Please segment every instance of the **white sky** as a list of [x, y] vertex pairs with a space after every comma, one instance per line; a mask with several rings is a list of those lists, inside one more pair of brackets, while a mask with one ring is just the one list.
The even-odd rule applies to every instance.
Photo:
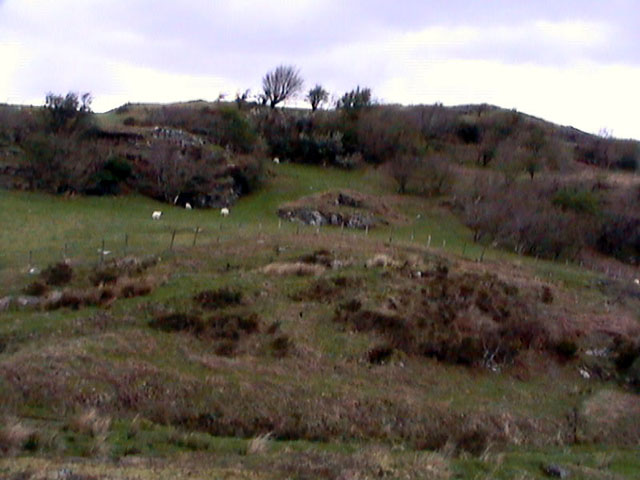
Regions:
[[231, 98], [248, 88], [258, 94], [263, 74], [280, 64], [297, 65], [309, 89], [319, 82], [336, 97], [358, 85], [370, 87], [375, 97], [385, 102], [409, 104], [442, 102], [446, 105], [484, 102], [518, 110], [595, 133], [605, 127], [618, 137], [640, 138], [640, 43], [640, 0], [485, 0], [405, 0], [173, 0], [0, 0], [0, 102], [42, 104], [47, 92], [90, 91], [95, 98], [93, 108], [101, 112], [128, 102], [166, 102], [198, 99], [215, 100], [221, 92]]

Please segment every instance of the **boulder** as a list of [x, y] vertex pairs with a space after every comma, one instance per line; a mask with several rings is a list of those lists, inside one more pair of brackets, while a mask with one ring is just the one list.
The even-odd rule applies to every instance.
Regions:
[[12, 297], [8, 296], [5, 297], [1, 298], [0, 299], [0, 312], [8, 310], [12, 302]]

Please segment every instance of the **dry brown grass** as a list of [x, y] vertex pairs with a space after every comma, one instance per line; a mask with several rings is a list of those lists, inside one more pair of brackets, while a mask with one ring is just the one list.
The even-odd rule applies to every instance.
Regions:
[[272, 435], [270, 432], [265, 434], [259, 435], [253, 438], [248, 442], [246, 454], [251, 455], [256, 455], [265, 454], [269, 450], [270, 442]]
[[585, 401], [578, 418], [578, 432], [583, 440], [607, 443], [640, 444], [640, 402], [637, 394], [621, 392], [608, 389], [603, 389], [593, 395]]
[[294, 262], [290, 263], [280, 262], [276, 262], [267, 265], [260, 270], [267, 275], [286, 276], [318, 276], [325, 272], [326, 268], [324, 266], [317, 264], [312, 264], [301, 262]]
[[367, 268], [384, 268], [388, 267], [397, 268], [401, 266], [401, 263], [393, 258], [389, 255], [381, 253], [378, 253], [368, 260], [367, 260], [366, 264]]
[[131, 298], [150, 294], [161, 282], [160, 278], [150, 275], [142, 277], [120, 277], [112, 283], [105, 285], [101, 284], [95, 287], [77, 288], [70, 288], [60, 292], [49, 294], [42, 303], [42, 307], [47, 310], [55, 310], [61, 308], [70, 308], [75, 310], [89, 306], [97, 306], [108, 307], [119, 298]]
[[27, 427], [16, 418], [4, 418], [0, 427], [0, 453], [7, 455], [14, 455], [20, 452], [24, 447], [29, 437], [33, 434], [33, 430]]
[[102, 435], [106, 435], [110, 428], [111, 424], [111, 418], [100, 414], [96, 408], [90, 408], [79, 412], [70, 419], [68, 425], [69, 429], [74, 432], [94, 437], [98, 437]]

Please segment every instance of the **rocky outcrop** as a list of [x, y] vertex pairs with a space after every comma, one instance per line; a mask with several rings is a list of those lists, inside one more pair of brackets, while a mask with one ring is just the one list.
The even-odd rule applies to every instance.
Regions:
[[289, 221], [297, 221], [304, 224], [314, 226], [321, 226], [328, 225], [359, 229], [374, 228], [381, 224], [388, 224], [385, 220], [377, 217], [370, 213], [359, 213], [361, 212], [349, 213], [323, 211], [307, 207], [299, 207], [295, 208], [282, 208], [278, 210], [278, 216]]

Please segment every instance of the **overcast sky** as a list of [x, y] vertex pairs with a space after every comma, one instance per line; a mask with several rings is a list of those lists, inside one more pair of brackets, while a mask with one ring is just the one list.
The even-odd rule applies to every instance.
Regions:
[[94, 97], [93, 110], [104, 111], [127, 102], [166, 102], [197, 99], [215, 100], [221, 92], [231, 98], [248, 88], [258, 94], [263, 74], [281, 63], [298, 66], [308, 89], [319, 83], [336, 96], [359, 85], [370, 87], [376, 98], [384, 102], [408, 104], [441, 102], [447, 105], [484, 102], [511, 108], [595, 133], [604, 127], [618, 137], [640, 137], [640, 0], [444, 0], [440, 1], [414, 0], [180, 0], [0, 0], [0, 102], [42, 104], [47, 92], [90, 91]]

